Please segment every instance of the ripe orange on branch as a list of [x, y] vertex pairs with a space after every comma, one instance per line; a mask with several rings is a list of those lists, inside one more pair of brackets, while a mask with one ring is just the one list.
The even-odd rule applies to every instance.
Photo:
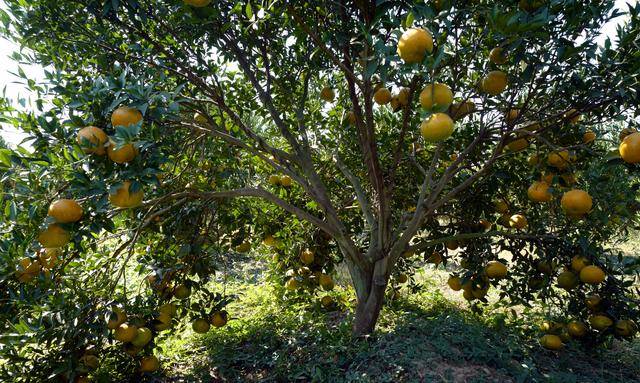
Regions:
[[64, 229], [59, 225], [54, 223], [49, 225], [46, 229], [39, 234], [38, 240], [41, 245], [46, 248], [56, 248], [65, 246], [71, 239], [71, 235]]
[[640, 163], [640, 133], [633, 133], [626, 136], [623, 140], [619, 147], [619, 151], [620, 155], [625, 162], [633, 164]]
[[573, 189], [563, 194], [561, 201], [561, 205], [566, 214], [573, 216], [581, 216], [587, 213], [592, 210], [593, 202], [591, 196], [586, 192], [582, 190], [578, 189]]
[[431, 142], [437, 142], [445, 140], [451, 136], [454, 130], [454, 122], [446, 113], [435, 113], [421, 123], [420, 130], [421, 134], [426, 141]]
[[122, 208], [131, 208], [139, 206], [142, 202], [145, 193], [141, 189], [137, 191], [133, 192], [130, 190], [131, 186], [131, 181], [124, 181], [121, 186], [117, 189], [115, 193], [109, 195], [109, 200], [114, 206]]
[[403, 33], [397, 45], [397, 52], [402, 59], [408, 64], [418, 63], [422, 61], [428, 51], [430, 54], [433, 50], [433, 39], [430, 32], [421, 28], [411, 28]]
[[422, 107], [428, 110], [432, 109], [434, 106], [443, 107], [449, 107], [453, 101], [453, 94], [450, 88], [446, 84], [438, 83], [434, 83], [426, 86], [421, 92], [419, 97]]
[[491, 95], [497, 95], [501, 93], [506, 89], [508, 83], [507, 74], [501, 71], [491, 71], [482, 79], [481, 83], [481, 87], [482, 91]]
[[82, 129], [78, 132], [76, 140], [79, 145], [84, 152], [88, 154], [104, 155], [106, 151], [105, 145], [108, 141], [108, 137], [106, 133], [101, 129], [97, 127], [93, 126], [89, 126]]
[[134, 108], [126, 106], [121, 106], [115, 110], [112, 114], [111, 119], [112, 126], [122, 126], [126, 127], [137, 124], [141, 121], [143, 117], [140, 111]]
[[70, 199], [60, 199], [51, 203], [48, 210], [48, 215], [55, 219], [58, 223], [69, 223], [76, 222], [80, 220], [83, 214], [83, 210], [81, 206], [74, 200]]

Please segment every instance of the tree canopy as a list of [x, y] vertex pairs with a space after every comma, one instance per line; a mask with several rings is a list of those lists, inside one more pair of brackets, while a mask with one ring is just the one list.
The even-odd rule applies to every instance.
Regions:
[[[638, 227], [640, 134], [635, 132], [640, 100], [639, 5], [616, 11], [613, 1], [532, 0], [512, 1], [195, 1], [124, 0], [114, 1], [7, 0], [3, 31], [27, 49], [13, 54], [17, 60], [39, 63], [46, 68], [46, 84], [28, 83], [40, 96], [33, 114], [6, 108], [4, 118], [29, 135], [31, 149], [1, 150], [2, 184], [2, 320], [16, 336], [1, 353], [4, 359], [21, 360], [26, 346], [38, 351], [25, 364], [0, 367], [5, 376], [29, 372], [42, 379], [49, 376], [86, 377], [93, 350], [111, 349], [117, 363], [132, 369], [131, 353], [141, 373], [156, 371], [155, 341], [180, 318], [189, 318], [202, 331], [225, 325], [232, 292], [211, 290], [210, 280], [224, 275], [225, 265], [243, 256], [268, 257], [271, 278], [286, 299], [317, 296], [327, 310], [338, 305], [330, 297], [335, 269], [345, 264], [355, 289], [354, 336], [372, 333], [381, 307], [406, 282], [418, 289], [410, 275], [426, 263], [453, 265], [449, 287], [462, 291], [474, 309], [480, 310], [491, 287], [507, 305], [549, 304], [550, 311], [590, 333], [573, 337], [589, 345], [634, 335], [638, 309], [637, 262], [623, 258], [612, 246]], [[626, 12], [631, 18], [601, 47], [595, 42], [602, 24]], [[552, 332], [542, 338], [543, 347], [560, 348], [565, 341]]]

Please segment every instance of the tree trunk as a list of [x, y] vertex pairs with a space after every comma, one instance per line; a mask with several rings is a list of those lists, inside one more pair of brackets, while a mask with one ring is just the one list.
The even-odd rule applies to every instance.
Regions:
[[374, 285], [368, 297], [364, 300], [358, 299], [352, 330], [353, 335], [356, 337], [361, 337], [372, 333], [374, 331], [383, 303], [386, 286], [386, 282], [384, 285]]

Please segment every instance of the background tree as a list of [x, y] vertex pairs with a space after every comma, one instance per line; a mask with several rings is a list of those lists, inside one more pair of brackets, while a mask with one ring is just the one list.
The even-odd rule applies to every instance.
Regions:
[[[628, 274], [638, 269], [606, 248], [611, 239], [623, 239], [637, 222], [638, 165], [617, 155], [619, 131], [632, 125], [638, 110], [638, 7], [629, 9], [631, 21], [618, 31], [615, 50], [609, 41], [600, 49], [594, 41], [602, 24], [619, 14], [612, 2], [536, 1], [441, 1], [240, 2], [236, 1], [36, 1], [7, 1], [11, 13], [3, 15], [6, 32], [34, 53], [17, 54], [18, 58], [47, 66], [48, 88], [30, 85], [51, 97], [51, 109], [39, 104], [37, 114], [12, 113], [8, 119], [30, 135], [34, 153], [15, 151], [1, 163], [13, 187], [4, 193], [3, 256], [6, 264], [3, 317], [24, 319], [17, 329], [38, 328], [38, 339], [66, 339], [40, 358], [50, 361], [79, 360], [86, 366], [92, 349], [113, 335], [132, 354], [141, 352], [140, 369], [146, 373], [158, 367], [145, 344], [132, 341], [142, 328], [151, 328], [153, 340], [172, 324], [178, 297], [180, 315], [190, 317], [201, 330], [227, 322], [223, 307], [230, 297], [207, 289], [207, 282], [224, 263], [262, 243], [274, 251], [274, 278], [290, 293], [332, 287], [331, 272], [344, 261], [357, 297], [353, 326], [354, 336], [372, 333], [386, 294], [425, 262], [460, 262], [461, 268], [450, 279], [451, 288], [464, 290], [465, 298], [482, 303], [490, 286], [515, 305], [547, 300], [582, 325], [589, 318], [595, 333], [584, 342], [597, 343], [609, 335], [632, 336], [633, 322], [622, 322], [628, 333], [611, 325], [637, 317], [637, 303]], [[145, 275], [151, 296], [125, 283], [133, 260], [138, 274]], [[83, 329], [69, 338], [63, 328], [82, 317]], [[554, 333], [542, 343], [552, 349], [563, 345]], [[637, 136], [629, 135], [630, 158], [638, 154]], [[601, 300], [591, 312], [584, 299], [597, 294]], [[114, 335], [103, 325], [105, 314], [117, 328]], [[36, 321], [36, 304], [48, 308]], [[17, 358], [19, 346], [5, 352]]]

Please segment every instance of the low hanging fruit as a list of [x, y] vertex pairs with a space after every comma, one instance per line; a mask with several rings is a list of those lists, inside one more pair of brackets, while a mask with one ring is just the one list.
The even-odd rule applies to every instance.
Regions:
[[552, 199], [552, 195], [549, 191], [549, 185], [544, 182], [537, 181], [532, 184], [529, 188], [527, 192], [528, 197], [531, 201], [536, 202], [548, 202]]
[[69, 199], [60, 199], [51, 203], [48, 210], [48, 215], [53, 218], [59, 223], [71, 223], [76, 222], [80, 220], [83, 214], [83, 210], [76, 200]]
[[47, 228], [38, 235], [38, 240], [41, 245], [46, 248], [57, 248], [65, 246], [71, 239], [71, 235], [64, 229], [60, 225], [53, 223], [55, 224], [50, 224]]
[[443, 109], [448, 107], [452, 104], [453, 100], [453, 94], [450, 88], [446, 84], [438, 83], [433, 83], [435, 84], [430, 84], [425, 87], [420, 94], [419, 99], [421, 104], [424, 109], [430, 110], [436, 107]]
[[626, 136], [623, 140], [619, 147], [619, 152], [621, 157], [625, 162], [633, 164], [640, 163], [640, 133], [633, 133]]
[[580, 280], [585, 283], [593, 284], [597, 284], [601, 283], [605, 280], [606, 276], [605, 272], [599, 267], [594, 265], [589, 265], [581, 269], [580, 274]]
[[507, 63], [508, 61], [508, 57], [504, 51], [503, 48], [499, 47], [494, 47], [490, 52], [489, 56], [489, 60], [493, 63], [497, 65], [501, 65]]
[[333, 89], [329, 87], [325, 87], [321, 90], [320, 94], [320, 98], [325, 101], [328, 102], [333, 102], [335, 98], [335, 93]]
[[121, 186], [116, 189], [115, 193], [109, 195], [109, 200], [114, 206], [122, 208], [133, 208], [141, 205], [144, 197], [144, 192], [140, 189], [136, 191], [132, 191], [132, 181], [123, 181]]
[[121, 106], [115, 110], [112, 114], [111, 118], [111, 122], [113, 127], [121, 126], [128, 127], [137, 124], [142, 121], [143, 117], [140, 111], [134, 108], [126, 106]]
[[506, 89], [508, 82], [506, 73], [499, 71], [491, 71], [482, 79], [481, 83], [481, 87], [482, 91], [491, 95], [498, 95]]
[[507, 274], [507, 267], [502, 262], [498, 261], [490, 261], [485, 267], [485, 272], [488, 278], [493, 279], [497, 279], [504, 278]]
[[454, 128], [454, 122], [446, 113], [435, 113], [421, 123], [420, 130], [421, 134], [426, 141], [431, 142], [439, 142], [447, 139], [453, 134]]
[[391, 93], [388, 88], [382, 87], [381, 86], [374, 94], [374, 101], [379, 105], [385, 105], [389, 103], [392, 99], [392, 97]]
[[578, 189], [573, 189], [563, 194], [561, 201], [561, 205], [566, 214], [572, 216], [581, 216], [591, 211], [593, 204], [591, 196], [586, 192], [582, 190]]

